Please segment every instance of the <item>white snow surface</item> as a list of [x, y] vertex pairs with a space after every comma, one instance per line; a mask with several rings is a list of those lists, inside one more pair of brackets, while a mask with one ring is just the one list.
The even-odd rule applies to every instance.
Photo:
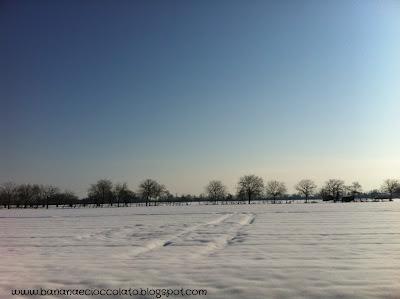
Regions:
[[200, 288], [209, 290], [207, 296], [190, 296], [194, 298], [260, 298], [299, 299], [380, 298], [391, 299], [400, 298], [400, 202], [381, 203], [351, 203], [219, 205], [208, 205], [107, 208], [0, 210], [0, 298], [19, 298], [11, 295], [11, 289], [47, 288]]

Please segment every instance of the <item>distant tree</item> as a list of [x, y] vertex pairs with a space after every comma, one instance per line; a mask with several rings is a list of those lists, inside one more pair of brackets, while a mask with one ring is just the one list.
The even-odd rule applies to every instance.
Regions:
[[60, 193], [60, 192], [59, 188], [56, 187], [51, 185], [41, 186], [42, 192], [43, 202], [43, 206], [45, 205], [47, 210], [49, 208], [49, 204], [51, 200], [55, 197], [56, 194]]
[[161, 184], [160, 183], [156, 189], [156, 190], [155, 194], [154, 199], [159, 200], [163, 200], [170, 197], [171, 195], [169, 191], [168, 190], [165, 185]]
[[233, 195], [229, 193], [228, 193], [226, 197], [226, 202], [230, 202], [233, 201]]
[[374, 190], [370, 190], [367, 194], [367, 195], [369, 198], [373, 198], [377, 196], [381, 193], [378, 189], [372, 189]]
[[158, 194], [156, 198], [159, 201], [171, 201], [173, 198], [173, 196], [166, 187], [165, 185], [159, 185], [162, 187], [159, 190]]
[[383, 184], [381, 188], [383, 192], [389, 193], [390, 199], [393, 199], [393, 195], [400, 187], [400, 183], [398, 180], [394, 179], [386, 179]]
[[58, 192], [53, 195], [52, 197], [52, 201], [56, 206], [57, 207], [60, 205], [72, 207], [74, 207], [79, 201], [78, 197], [72, 192], [67, 190], [63, 192]]
[[322, 194], [323, 199], [328, 199], [330, 198], [335, 201], [339, 201], [340, 197], [344, 194], [346, 187], [345, 189], [345, 184], [343, 180], [335, 179], [329, 179], [325, 184], [321, 191], [321, 196]]
[[77, 202], [78, 204], [79, 199], [75, 194], [74, 192], [66, 190], [62, 193], [61, 193], [64, 198], [64, 204], [68, 205], [70, 207], [75, 206]]
[[3, 204], [5, 209], [6, 207], [9, 209], [11, 204], [15, 201], [17, 194], [17, 187], [15, 183], [11, 182], [4, 182], [0, 187], [1, 200], [1, 204]]
[[33, 185], [29, 184], [19, 184], [17, 188], [17, 203], [16, 205], [18, 208], [21, 203], [26, 209], [29, 206], [33, 206], [35, 199], [36, 195], [35, 193], [36, 189]]
[[156, 181], [152, 179], [145, 179], [139, 186], [139, 193], [145, 201], [147, 206], [148, 206], [151, 199], [156, 200], [163, 196], [164, 194], [169, 193], [165, 186], [160, 184]]
[[273, 202], [275, 203], [277, 198], [278, 198], [284, 195], [287, 191], [287, 189], [284, 183], [279, 181], [273, 180], [266, 182], [266, 188], [265, 186], [267, 196], [273, 198]]
[[357, 197], [362, 193], [362, 187], [360, 183], [358, 182], [354, 182], [349, 186], [347, 188], [349, 192], [352, 196]]
[[95, 200], [96, 206], [98, 206], [102, 205], [107, 202], [112, 206], [113, 198], [113, 185], [111, 181], [107, 179], [104, 179], [97, 181], [97, 183], [91, 185], [88, 191], [88, 195], [90, 199], [91, 198]]
[[136, 193], [129, 189], [125, 192], [123, 199], [122, 197], [122, 201], [124, 205], [124, 206], [128, 206], [128, 204], [133, 202], [138, 199], [137, 198]]
[[33, 198], [32, 199], [31, 207], [34, 206], [36, 207], [34, 208], [38, 208], [40, 203], [43, 201], [44, 194], [42, 186], [43, 185], [33, 184], [32, 187]]
[[128, 188], [127, 183], [119, 183], [115, 184], [113, 189], [114, 195], [114, 197], [117, 201], [117, 207], [119, 207], [121, 202], [123, 202], [126, 196], [129, 189]]
[[308, 179], [302, 179], [295, 187], [295, 188], [298, 192], [300, 195], [305, 197], [305, 201], [307, 204], [309, 197], [313, 195], [317, 187], [315, 183], [312, 180]]
[[122, 202], [126, 207], [135, 197], [135, 193], [133, 191], [128, 188], [127, 183], [117, 183], [114, 187], [114, 197], [117, 201], [117, 206], [119, 207]]
[[215, 180], [213, 180], [209, 182], [209, 183], [206, 187], [206, 192], [209, 199], [215, 202], [221, 201], [221, 200], [225, 199], [227, 193], [226, 188], [221, 181]]
[[252, 200], [262, 195], [264, 187], [264, 183], [262, 178], [255, 175], [245, 175], [239, 179], [237, 190], [238, 190], [238, 196], [240, 197], [244, 197], [248, 199], [248, 203], [250, 204]]

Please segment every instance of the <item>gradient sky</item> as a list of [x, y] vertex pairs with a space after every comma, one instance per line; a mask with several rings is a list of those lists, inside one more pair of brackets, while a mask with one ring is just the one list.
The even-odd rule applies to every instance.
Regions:
[[300, 178], [311, 178], [320, 184], [330, 178], [343, 178], [349, 183], [357, 179], [365, 189], [379, 187], [383, 179], [400, 176], [400, 1], [394, 1], [51, 1], [4, 1], [0, 2], [0, 130], [1, 136], [0, 161], [0, 182], [7, 181], [56, 184], [85, 196], [88, 185], [103, 177], [127, 183], [134, 190], [142, 179], [149, 177], [157, 179], [168, 187], [172, 193], [201, 193], [210, 179], [221, 179], [233, 193], [238, 178], [243, 174], [254, 173], [266, 179], [278, 179], [286, 182], [290, 189]]

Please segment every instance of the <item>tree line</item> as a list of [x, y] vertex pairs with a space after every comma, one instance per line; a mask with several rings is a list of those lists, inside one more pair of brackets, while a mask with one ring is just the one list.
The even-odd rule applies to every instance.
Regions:
[[251, 203], [255, 201], [268, 201], [275, 203], [279, 200], [303, 200], [307, 203], [312, 199], [320, 199], [333, 202], [362, 200], [368, 198], [392, 200], [396, 195], [400, 195], [400, 181], [395, 179], [386, 179], [380, 188], [368, 192], [364, 192], [360, 183], [356, 182], [346, 185], [344, 181], [339, 179], [331, 179], [318, 189], [314, 181], [309, 179], [302, 179], [294, 187], [296, 194], [288, 194], [286, 184], [277, 180], [270, 180], [266, 182], [260, 177], [255, 175], [245, 175], [240, 178], [237, 184], [236, 194], [230, 194], [226, 186], [219, 180], [211, 180], [205, 188], [205, 192], [199, 196], [187, 195], [176, 196], [170, 193], [166, 186], [152, 179], [146, 179], [140, 183], [136, 192], [131, 190], [126, 183], [114, 183], [107, 179], [102, 179], [89, 186], [86, 198], [80, 198], [70, 191], [62, 191], [53, 185], [25, 184], [16, 184], [12, 182], [7, 182], [0, 185], [0, 206], [4, 208], [49, 208], [49, 206], [63, 207], [90, 206], [98, 207], [109, 206], [129, 206], [133, 204], [148, 206], [162, 204], [201, 202], [222, 203]]

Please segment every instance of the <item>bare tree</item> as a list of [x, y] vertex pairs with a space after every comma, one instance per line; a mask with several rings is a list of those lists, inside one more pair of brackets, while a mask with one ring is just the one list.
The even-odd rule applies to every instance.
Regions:
[[56, 194], [60, 193], [60, 191], [57, 187], [50, 185], [46, 185], [48, 186], [42, 186], [42, 195], [44, 200], [43, 205], [43, 206], [45, 205], [47, 210], [49, 207], [49, 203], [51, 199], [55, 197]]
[[57, 208], [60, 205], [72, 207], [75, 207], [76, 205], [79, 201], [78, 197], [72, 192], [67, 190], [63, 191], [65, 192], [58, 192], [52, 196], [53, 205], [54, 204], [55, 204]]
[[339, 198], [344, 194], [345, 190], [345, 184], [343, 180], [335, 179], [329, 179], [325, 184], [321, 191], [322, 197], [328, 199], [336, 201], [339, 201]]
[[88, 192], [88, 196], [91, 198], [95, 199], [96, 205], [97, 206], [103, 205], [104, 203], [109, 202], [112, 207], [113, 193], [113, 185], [111, 181], [107, 179], [101, 179], [103, 180], [99, 180], [96, 184], [92, 184], [89, 189]]
[[167, 198], [171, 195], [169, 191], [168, 190], [165, 185], [161, 184], [160, 183], [157, 189], [156, 187], [155, 198], [155, 199], [159, 200]]
[[130, 190], [129, 189], [127, 185], [127, 183], [118, 183], [114, 185], [113, 193], [114, 191], [114, 197], [116, 198], [117, 202], [117, 206], [119, 207], [121, 202], [126, 202], [126, 198], [128, 195]]
[[42, 186], [37, 184], [33, 184], [32, 187], [32, 199], [31, 208], [34, 204], [35, 208], [38, 208], [40, 203], [42, 202], [43, 198], [43, 190]]
[[206, 187], [206, 192], [209, 199], [215, 202], [225, 199], [227, 193], [226, 188], [221, 181], [217, 180], [213, 180], [209, 182], [209, 183]]
[[33, 206], [35, 199], [35, 189], [33, 185], [29, 184], [19, 184], [17, 188], [17, 202], [16, 206], [19, 207], [20, 204], [23, 204], [24, 208], [26, 208], [29, 206]]
[[75, 207], [75, 206], [79, 199], [78, 198], [72, 191], [65, 190], [61, 195], [62, 195], [64, 199], [63, 198], [64, 205], [68, 205], [70, 207]]
[[398, 190], [400, 186], [400, 182], [398, 180], [394, 179], [386, 179], [383, 184], [381, 188], [383, 192], [385, 192], [389, 194], [391, 201], [393, 198], [393, 194]]
[[239, 179], [237, 191], [238, 190], [239, 197], [240, 196], [246, 197], [248, 199], [248, 203], [250, 204], [252, 200], [261, 195], [262, 195], [264, 187], [264, 183], [262, 178], [255, 175], [245, 175]]
[[299, 182], [298, 183], [295, 187], [299, 194], [305, 197], [305, 201], [307, 204], [309, 197], [313, 195], [317, 187], [315, 183], [312, 180], [308, 179], [304, 179]]
[[4, 206], [4, 208], [10, 208], [10, 206], [16, 198], [17, 194], [17, 187], [15, 183], [11, 182], [5, 182], [7, 183], [3, 183], [0, 187], [1, 197], [2, 203]]
[[268, 197], [272, 197], [274, 203], [276, 202], [276, 198], [278, 198], [284, 195], [287, 191], [287, 189], [284, 183], [279, 181], [273, 180], [269, 181], [268, 181], [266, 185], [266, 193]]
[[351, 195], [356, 198], [357, 197], [362, 193], [362, 187], [360, 183], [358, 182], [354, 182], [349, 186], [347, 188], [348, 190]]
[[164, 195], [164, 194], [169, 193], [165, 186], [160, 184], [156, 181], [152, 179], [145, 179], [139, 186], [139, 193], [146, 202], [146, 206], [148, 206], [151, 199], [155, 200], [158, 199]]

